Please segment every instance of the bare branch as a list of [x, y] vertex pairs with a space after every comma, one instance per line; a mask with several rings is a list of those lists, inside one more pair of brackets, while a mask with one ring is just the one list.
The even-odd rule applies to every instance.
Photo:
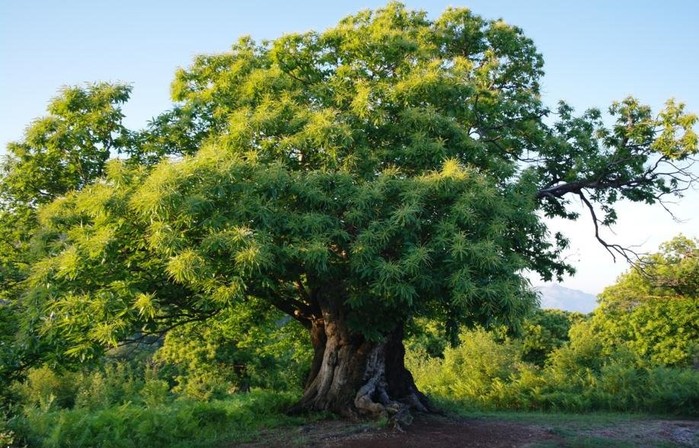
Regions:
[[639, 254], [618, 244], [610, 244], [601, 237], [600, 232], [600, 228], [599, 226], [601, 222], [597, 217], [595, 210], [592, 204], [581, 190], [578, 195], [589, 211], [592, 219], [595, 230], [595, 236], [597, 240], [611, 255], [616, 263], [616, 255], [619, 255], [632, 265], [636, 265], [641, 258]]

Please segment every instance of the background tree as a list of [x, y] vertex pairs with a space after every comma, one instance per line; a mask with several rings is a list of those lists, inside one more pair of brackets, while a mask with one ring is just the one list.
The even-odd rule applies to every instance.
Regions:
[[621, 276], [616, 284], [606, 288], [600, 296], [600, 308], [596, 310], [590, 323], [592, 330], [598, 333], [608, 352], [623, 346], [636, 355], [639, 360], [653, 365], [688, 366], [699, 361], [699, 248], [696, 241], [680, 235], [672, 240], [661, 245], [659, 252], [644, 257], [639, 264]]
[[21, 299], [30, 267], [45, 254], [37, 244], [32, 244], [32, 238], [38, 238], [37, 208], [71, 191], [81, 189], [104, 174], [105, 164], [110, 157], [130, 149], [131, 133], [123, 126], [121, 106], [128, 100], [131, 88], [121, 84], [98, 83], [84, 86], [65, 87], [48, 105], [48, 115], [33, 122], [26, 130], [23, 140], [8, 144], [7, 153], [0, 165], [0, 304], [3, 320], [0, 350], [0, 377], [6, 385], [13, 379], [19, 378], [28, 367], [38, 362], [46, 348], [39, 342], [37, 335], [27, 328], [33, 327], [33, 320], [25, 318], [26, 304]]
[[18, 204], [36, 205], [49, 202], [71, 190], [80, 189], [103, 174], [106, 161], [111, 157], [129, 148], [129, 133], [122, 123], [121, 105], [128, 100], [131, 88], [126, 85], [100, 83], [81, 87], [65, 87], [61, 94], [50, 102], [48, 107], [49, 115], [35, 121], [27, 130], [23, 141], [11, 143], [7, 147], [8, 155], [2, 166], [3, 174], [2, 189], [3, 199]]
[[48, 203], [72, 190], [79, 190], [104, 174], [105, 164], [110, 157], [129, 149], [130, 133], [122, 124], [121, 105], [127, 101], [131, 90], [129, 86], [114, 84], [100, 83], [81, 87], [66, 87], [48, 105], [48, 115], [33, 122], [27, 129], [23, 141], [10, 143], [7, 148], [8, 153], [0, 165], [0, 268], [0, 282], [3, 286], [0, 299], [9, 300], [15, 285], [24, 277], [25, 266], [29, 263], [29, 255], [32, 251], [28, 241], [36, 228], [36, 206]]
[[584, 315], [577, 312], [570, 312], [554, 309], [539, 309], [525, 320], [522, 339], [522, 360], [536, 365], [542, 367], [550, 354], [555, 350], [565, 344], [569, 339], [569, 332], [573, 324], [584, 320]]
[[656, 117], [631, 98], [609, 109], [617, 123], [606, 129], [598, 110], [577, 117], [563, 104], [556, 124], [549, 127], [543, 119], [550, 111], [540, 102], [539, 85], [544, 60], [520, 30], [501, 21], [487, 21], [464, 9], [449, 9], [434, 21], [395, 2], [382, 9], [360, 12], [322, 33], [292, 34], [261, 44], [244, 37], [225, 54], [198, 57], [190, 68], [178, 71], [172, 91], [183, 110], [191, 110], [206, 136], [195, 156], [161, 162], [150, 174], [135, 174], [114, 162], [114, 175], [88, 190], [72, 194], [44, 209], [42, 224], [54, 233], [46, 241], [48, 256], [34, 267], [30, 285], [44, 333], [69, 343], [76, 356], [101, 344], [116, 344], [142, 326], [165, 329], [193, 320], [203, 320], [252, 300], [268, 302], [306, 327], [315, 353], [299, 409], [319, 409], [352, 415], [403, 415], [406, 408], [430, 409], [404, 364], [403, 331], [416, 317], [441, 322], [447, 337], [456, 337], [460, 325], [517, 326], [536, 301], [522, 273], [530, 269], [548, 280], [573, 270], [559, 256], [567, 243], [561, 234], [551, 239], [537, 212], [575, 218], [566, 208], [570, 196], [579, 197], [590, 210], [595, 226], [614, 223], [614, 203], [621, 198], [652, 203], [679, 192], [695, 179], [684, 166], [697, 152], [694, 117], [672, 102]]
[[[2, 326], [8, 343], [3, 343], [2, 350], [12, 362], [3, 362], [0, 370], [2, 377], [20, 375], [28, 367], [58, 353], [40, 343], [37, 337], [41, 319], [26, 309], [36, 309], [31, 294], [21, 300], [29, 270], [39, 259], [56, 251], [56, 243], [66, 236], [65, 228], [80, 222], [80, 216], [85, 214], [85, 207], [57, 212], [56, 220], [39, 225], [37, 209], [56, 200], [65, 207], [75, 207], [74, 201], [64, 199], [74, 192], [90, 187], [94, 182], [107, 175], [108, 160], [120, 154], [132, 166], [150, 167], [163, 157], [178, 156], [193, 152], [192, 148], [207, 135], [190, 108], [175, 107], [153, 119], [146, 129], [135, 133], [123, 125], [122, 107], [129, 99], [131, 87], [124, 84], [97, 83], [63, 88], [47, 107], [47, 115], [32, 122], [21, 141], [10, 143], [0, 169], [0, 302], [4, 316], [14, 323]], [[149, 266], [129, 260], [125, 266], [123, 256], [113, 256], [113, 260], [122, 270], [122, 275], [132, 278], [142, 278], [141, 271]], [[84, 357], [90, 347], [100, 354], [103, 348], [98, 344], [71, 347]], [[128, 238], [128, 231], [111, 221], [110, 227], [102, 229], [103, 235], [122, 228], [121, 238]], [[110, 180], [120, 185], [137, 175], [137, 169], [130, 175], [114, 175]], [[128, 219], [103, 209], [103, 223], [110, 217]], [[119, 203], [118, 198], [111, 196], [112, 206]], [[61, 210], [61, 206], [54, 204], [54, 210]], [[99, 199], [90, 203], [97, 207]], [[177, 301], [177, 293], [170, 298]], [[132, 265], [136, 271], [127, 271]], [[142, 335], [151, 333], [141, 330]], [[35, 265], [35, 271], [42, 269]], [[61, 346], [65, 348], [67, 340]]]

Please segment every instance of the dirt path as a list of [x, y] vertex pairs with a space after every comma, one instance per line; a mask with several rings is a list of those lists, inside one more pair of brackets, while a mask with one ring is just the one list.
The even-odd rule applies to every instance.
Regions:
[[550, 426], [539, 423], [523, 423], [491, 418], [468, 419], [428, 416], [421, 416], [404, 432], [388, 429], [382, 429], [366, 424], [355, 424], [339, 421], [328, 421], [315, 423], [296, 428], [262, 434], [258, 442], [242, 445], [247, 448], [275, 447], [356, 448], [415, 448], [419, 447], [440, 448], [505, 448], [564, 447], [579, 446], [672, 447], [699, 448], [699, 421], [642, 419], [630, 420], [624, 423], [585, 425], [578, 427], [574, 422]]
[[536, 441], [555, 440], [556, 436], [541, 427], [505, 422], [485, 422], [474, 420], [467, 420], [429, 419], [424, 418], [417, 420], [403, 433], [393, 430], [384, 430], [365, 433], [332, 441], [328, 441], [318, 446], [327, 447], [362, 448], [367, 447], [396, 448], [431, 447], [440, 448], [444, 447], [453, 448], [459, 447], [478, 448], [486, 448], [525, 447]]

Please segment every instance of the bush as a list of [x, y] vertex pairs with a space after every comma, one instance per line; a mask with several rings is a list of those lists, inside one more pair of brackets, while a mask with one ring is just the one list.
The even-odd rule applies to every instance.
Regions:
[[235, 396], [226, 400], [208, 402], [185, 400], [174, 401], [166, 406], [146, 407], [129, 403], [96, 411], [81, 409], [42, 412], [36, 409], [30, 410], [21, 418], [14, 420], [12, 429], [23, 436], [30, 446], [52, 448], [73, 447], [133, 448], [138, 447], [205, 447], [249, 439], [254, 432], [266, 427], [275, 427], [297, 421], [283, 415], [282, 410], [290, 406], [297, 397], [291, 394], [254, 391], [249, 394]]
[[506, 409], [511, 410], [539, 410], [577, 412], [600, 411], [644, 412], [694, 416], [699, 415], [699, 370], [640, 365], [637, 357], [629, 348], [621, 347], [605, 356], [600, 356], [602, 343], [587, 324], [577, 323], [571, 331], [571, 342], [551, 353], [544, 368], [520, 360], [521, 350], [516, 342], [509, 340], [498, 343], [494, 334], [479, 330], [461, 332], [462, 346], [444, 351], [444, 359], [429, 357], [424, 351], [410, 352], [406, 361], [420, 389], [441, 401], [446, 400], [472, 410]]
[[75, 403], [76, 395], [78, 388], [77, 374], [69, 372], [59, 374], [47, 366], [43, 366], [29, 370], [25, 383], [15, 383], [14, 387], [17, 393], [20, 397], [20, 401], [24, 406], [37, 408], [45, 412], [50, 410], [64, 408], [71, 408]]
[[461, 344], [455, 348], [446, 348], [442, 359], [429, 357], [424, 353], [409, 353], [407, 365], [413, 374], [417, 385], [426, 393], [458, 400], [466, 406], [481, 409], [492, 409], [505, 399], [505, 386], [511, 376], [519, 370], [521, 364], [518, 360], [519, 347], [507, 340], [499, 344], [493, 334], [481, 329], [461, 332]]
[[642, 408], [665, 413], [694, 416], [699, 415], [699, 371], [691, 369], [682, 369], [662, 367], [648, 369], [645, 383], [640, 398]]
[[144, 384], [142, 371], [128, 362], [109, 362], [99, 369], [83, 372], [76, 378], [79, 382], [75, 406], [79, 408], [100, 409], [129, 402], [138, 402], [142, 399], [140, 395]]

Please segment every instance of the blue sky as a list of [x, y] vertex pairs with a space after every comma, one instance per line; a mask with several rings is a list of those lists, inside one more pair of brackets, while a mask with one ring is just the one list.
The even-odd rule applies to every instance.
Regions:
[[[118, 2], [75, 0], [0, 0], [0, 152], [9, 141], [21, 139], [24, 128], [35, 118], [44, 114], [47, 102], [62, 86], [94, 81], [120, 81], [133, 84], [133, 97], [125, 109], [128, 125], [136, 129], [169, 106], [169, 84], [177, 67], [187, 66], [196, 54], [225, 51], [241, 34], [258, 39], [273, 38], [285, 33], [332, 27], [340, 18], [362, 9], [381, 7], [384, 1], [314, 0], [307, 1], [165, 0], [122, 0]], [[436, 17], [448, 6], [464, 6], [487, 18], [503, 18], [506, 22], [522, 27], [544, 55], [546, 75], [543, 81], [544, 100], [551, 105], [563, 98], [579, 110], [594, 106], [606, 108], [611, 102], [632, 94], [657, 109], [670, 96], [685, 102], [690, 110], [699, 112], [699, 25], [699, 2], [692, 0], [531, 0], [417, 1], [404, 1], [408, 7], [427, 10], [431, 17]], [[620, 221], [608, 238], [649, 251], [655, 250], [658, 244], [680, 232], [699, 238], [699, 193], [691, 192], [672, 210], [686, 222], [677, 224], [658, 207], [621, 206]], [[552, 223], [572, 236], [573, 247], [568, 255], [580, 273], [563, 284], [597, 294], [628, 266], [620, 262], [614, 263], [609, 255], [595, 243], [590, 223], [584, 218], [576, 225]]]

